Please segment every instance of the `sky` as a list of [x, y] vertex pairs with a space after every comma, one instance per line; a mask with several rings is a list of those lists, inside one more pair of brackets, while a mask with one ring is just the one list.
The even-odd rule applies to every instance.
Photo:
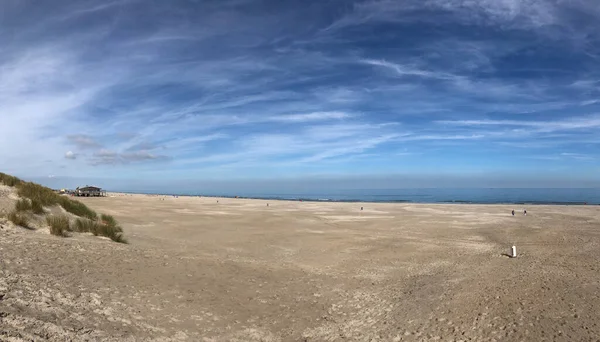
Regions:
[[234, 186], [256, 189], [272, 184], [304, 188], [477, 186], [600, 187], [600, 9], [595, 0], [322, 0], [318, 1], [232, 0], [171, 0], [57, 1], [0, 0], [0, 171], [60, 187], [94, 183], [109, 189], [195, 188], [216, 191]]

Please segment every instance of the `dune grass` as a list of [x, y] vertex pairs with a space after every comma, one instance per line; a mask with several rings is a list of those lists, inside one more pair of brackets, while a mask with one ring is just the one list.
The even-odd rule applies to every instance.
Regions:
[[7, 217], [12, 222], [16, 225], [23, 227], [23, 228], [32, 229], [30, 225], [29, 221], [26, 216], [22, 213], [15, 210], [15, 211], [10, 212]]
[[100, 218], [100, 222], [99, 229], [97, 233], [102, 236], [109, 237], [112, 241], [123, 243], [128, 243], [123, 236], [123, 230], [118, 224], [116, 220], [112, 215], [102, 214]]
[[79, 232], [89, 232], [97, 236], [97, 232], [99, 231], [99, 226], [100, 224], [96, 221], [84, 218], [80, 218], [75, 221], [74, 227], [74, 231]]
[[84, 204], [80, 202], [58, 194], [52, 190], [35, 183], [27, 182], [22, 182], [18, 187], [17, 192], [19, 196], [26, 198], [39, 203], [42, 206], [60, 205], [67, 211], [77, 216], [84, 217], [91, 219], [96, 219], [98, 214]]
[[98, 217], [97, 213], [88, 207], [84, 204], [80, 202], [61, 195], [57, 195], [58, 197], [58, 204], [62, 206], [66, 211], [80, 217], [84, 217], [90, 219], [95, 219]]
[[63, 215], [58, 216], [49, 216], [46, 218], [47, 222], [50, 227], [50, 234], [58, 236], [66, 236], [67, 231], [70, 231], [69, 220], [68, 216]]
[[19, 178], [5, 174], [0, 172], [0, 184], [2, 184], [13, 187], [21, 183], [22, 182]]
[[[105, 236], [116, 242], [127, 243], [123, 235], [123, 231], [113, 216], [103, 214], [100, 216], [94, 211], [81, 202], [59, 194], [51, 189], [35, 183], [23, 181], [16, 177], [0, 173], [0, 183], [17, 188], [17, 193], [22, 199], [17, 202], [16, 207], [16, 211], [8, 215], [17, 221], [25, 224], [24, 227], [28, 227], [27, 223], [27, 218], [19, 212], [30, 211], [37, 214], [45, 214], [44, 206], [60, 205], [66, 211], [78, 217], [73, 228], [79, 232], [90, 232], [95, 235]], [[66, 232], [71, 230], [68, 217], [64, 216], [51, 216], [47, 217], [47, 222], [50, 226], [51, 234], [63, 236]], [[15, 222], [11, 219], [15, 224], [22, 225]]]
[[117, 222], [113, 216], [106, 214], [101, 214], [101, 222], [106, 225], [114, 226], [118, 226]]
[[38, 214], [45, 214], [44, 208], [42, 204], [37, 200], [32, 200], [31, 203], [31, 209], [33, 213]]
[[31, 200], [24, 198], [19, 200], [18, 200], [15, 205], [15, 210], [19, 212], [22, 212], [31, 210], [33, 213], [38, 214], [44, 214], [45, 212], [43, 206], [38, 200], [34, 199], [35, 200]]
[[17, 212], [21, 212], [31, 210], [32, 206], [31, 202], [27, 199], [19, 199], [15, 204], [15, 209]]
[[116, 221], [112, 216], [108, 215], [102, 215], [101, 221], [92, 220], [84, 218], [80, 218], [75, 221], [74, 227], [74, 231], [79, 232], [87, 232], [91, 233], [95, 236], [103, 236], [107, 237], [116, 242], [123, 243], [127, 243], [127, 241], [124, 237], [122, 228], [118, 225]]

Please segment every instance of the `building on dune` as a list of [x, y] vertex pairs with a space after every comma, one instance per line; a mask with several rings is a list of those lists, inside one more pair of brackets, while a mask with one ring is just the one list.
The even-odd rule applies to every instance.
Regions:
[[75, 196], [82, 197], [102, 197], [106, 196], [106, 191], [105, 191], [98, 187], [85, 185], [87, 186], [83, 187], [77, 187], [74, 193]]

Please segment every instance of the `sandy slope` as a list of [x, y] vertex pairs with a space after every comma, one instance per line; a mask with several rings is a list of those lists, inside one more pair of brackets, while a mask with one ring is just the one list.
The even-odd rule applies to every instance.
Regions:
[[[600, 333], [595, 313], [600, 309], [600, 244], [600, 207], [537, 206], [528, 208], [528, 216], [510, 216], [511, 206], [439, 205], [282, 202], [253, 200], [165, 197], [119, 195], [111, 198], [89, 198], [84, 201], [94, 209], [117, 216], [131, 245], [124, 245], [87, 235], [61, 239], [40, 231], [29, 231], [0, 224], [0, 340], [5, 341], [335, 341], [350, 340], [367, 341], [490, 340], [531, 341], [543, 340], [572, 341], [596, 340]], [[503, 256], [515, 242], [520, 258], [512, 259]]]

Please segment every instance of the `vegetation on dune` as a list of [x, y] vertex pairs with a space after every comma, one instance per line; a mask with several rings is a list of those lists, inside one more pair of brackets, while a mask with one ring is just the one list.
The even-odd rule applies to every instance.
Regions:
[[73, 228], [74, 231], [83, 233], [88, 232], [93, 234], [97, 236], [97, 231], [98, 233], [100, 224], [96, 221], [84, 218], [80, 218], [75, 221]]
[[5, 185], [13, 187], [21, 183], [22, 182], [19, 178], [2, 173], [0, 173], [0, 183]]
[[43, 206], [40, 201], [35, 199], [31, 200], [30, 200], [26, 198], [21, 198], [23, 199], [18, 200], [15, 205], [15, 210], [19, 212], [22, 212], [31, 210], [33, 213], [38, 214], [44, 214], [45, 212]]
[[61, 195], [48, 188], [35, 183], [27, 182], [21, 182], [17, 187], [17, 192], [20, 197], [27, 198], [36, 203], [38, 207], [38, 213], [43, 213], [43, 206], [59, 205], [69, 212], [77, 216], [93, 219], [97, 219], [97, 213], [95, 212], [84, 204], [80, 202]]
[[[93, 234], [107, 237], [114, 241], [122, 243], [128, 243], [123, 236], [123, 231], [113, 216], [104, 214], [100, 216], [94, 211], [81, 202], [59, 194], [51, 189], [35, 183], [23, 181], [16, 177], [0, 173], [0, 183], [9, 186], [17, 188], [17, 194], [22, 198], [16, 204], [16, 211], [9, 213], [9, 220], [16, 224], [27, 228], [29, 227], [27, 219], [22, 212], [31, 210], [34, 214], [45, 214], [44, 206], [60, 205], [66, 211], [76, 216], [80, 217], [75, 222], [73, 229], [78, 232], [89, 232]], [[66, 231], [71, 231], [68, 216], [51, 216], [47, 217], [47, 222], [53, 235], [64, 236]]]
[[98, 216], [96, 212], [89, 208], [84, 204], [76, 200], [73, 200], [69, 198], [64, 196], [58, 195], [59, 200], [58, 203], [60, 205], [68, 212], [80, 217], [84, 217], [89, 219], [96, 220]]
[[30, 210], [32, 206], [30, 201], [27, 199], [21, 199], [17, 201], [15, 205], [15, 210], [18, 212], [26, 211]]
[[31, 227], [28, 220], [26, 216], [25, 216], [21, 213], [15, 210], [15, 211], [10, 212], [8, 215], [8, 219], [16, 225], [20, 226], [24, 228], [31, 229]]
[[103, 236], [107, 237], [116, 242], [123, 243], [128, 243], [124, 237], [122, 228], [118, 225], [116, 221], [112, 216], [108, 215], [102, 215], [101, 221], [97, 221], [84, 218], [80, 218], [75, 221], [74, 227], [74, 231], [81, 232], [87, 232], [91, 233], [96, 236]]
[[101, 214], [101, 220], [100, 229], [98, 233], [99, 235], [109, 237], [112, 241], [123, 243], [128, 243], [123, 236], [123, 231], [113, 216], [105, 214]]
[[31, 210], [36, 214], [44, 214], [45, 212], [43, 206], [40, 202], [36, 200], [32, 200], [31, 203]]
[[101, 217], [101, 222], [106, 225], [114, 226], [118, 226], [117, 222], [113, 216], [105, 214], [102, 214]]
[[59, 216], [48, 216], [46, 219], [47, 223], [50, 227], [50, 234], [58, 236], [66, 236], [67, 231], [70, 231], [69, 222], [69, 218], [63, 214]]

